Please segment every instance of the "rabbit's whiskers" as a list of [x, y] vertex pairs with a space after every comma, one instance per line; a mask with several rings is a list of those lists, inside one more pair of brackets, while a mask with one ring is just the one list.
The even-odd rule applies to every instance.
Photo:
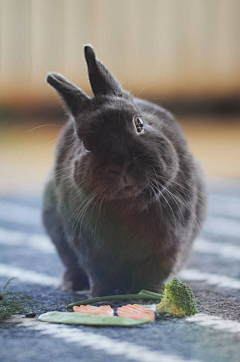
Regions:
[[26, 130], [26, 133], [31, 132], [37, 129], [44, 127], [52, 126], [63, 127], [61, 125], [55, 124], [42, 124], [44, 125], [40, 125], [28, 130]]

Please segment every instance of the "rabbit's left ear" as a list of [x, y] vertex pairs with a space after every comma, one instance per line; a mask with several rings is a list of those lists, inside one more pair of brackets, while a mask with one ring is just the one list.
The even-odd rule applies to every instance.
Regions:
[[85, 45], [84, 49], [86, 62], [87, 62], [89, 78], [93, 92], [95, 96], [108, 95], [114, 95], [122, 97], [124, 92], [120, 84], [119, 83], [108, 70], [96, 57], [94, 50], [91, 45]]
[[54, 88], [55, 88], [62, 98], [67, 108], [71, 113], [75, 118], [79, 113], [90, 100], [91, 98], [79, 88], [67, 80], [61, 75], [57, 73], [49, 73], [47, 77], [47, 82]]

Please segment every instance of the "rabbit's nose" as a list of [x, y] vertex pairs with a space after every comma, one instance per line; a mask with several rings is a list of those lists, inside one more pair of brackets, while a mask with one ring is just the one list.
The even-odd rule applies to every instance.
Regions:
[[131, 186], [135, 183], [134, 182], [132, 177], [128, 175], [125, 175], [123, 176], [124, 182], [126, 185], [127, 186]]
[[115, 165], [111, 165], [111, 166], [108, 170], [109, 173], [116, 176], [120, 176], [118, 177], [121, 187], [133, 186], [134, 185], [134, 181], [132, 177], [127, 173], [126, 168], [128, 168], [128, 164], [124, 166], [126, 167], [122, 167]]
[[134, 186], [134, 182], [133, 178], [129, 175], [125, 174], [123, 174], [120, 179], [119, 181], [120, 183], [121, 188], [128, 188]]

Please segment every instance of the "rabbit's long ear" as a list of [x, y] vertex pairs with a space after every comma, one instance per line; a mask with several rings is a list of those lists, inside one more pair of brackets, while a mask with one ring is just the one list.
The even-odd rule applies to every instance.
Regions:
[[91, 45], [85, 45], [84, 49], [86, 62], [87, 62], [89, 78], [93, 92], [95, 96], [108, 95], [113, 95], [122, 96], [124, 91], [119, 83], [112, 75], [108, 70], [96, 57], [94, 50]]
[[61, 75], [57, 73], [49, 73], [47, 77], [47, 82], [54, 88], [55, 88], [60, 95], [64, 101], [68, 109], [71, 113], [73, 116], [77, 116], [79, 112], [86, 102], [90, 101], [91, 98], [86, 94], [79, 88], [68, 81]]

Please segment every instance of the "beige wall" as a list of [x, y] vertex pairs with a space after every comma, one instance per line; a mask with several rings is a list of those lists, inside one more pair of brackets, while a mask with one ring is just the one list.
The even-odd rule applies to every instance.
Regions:
[[133, 88], [133, 93], [142, 96], [155, 96], [166, 97], [196, 95], [235, 95], [240, 93], [240, 0], [235, 0], [31, 0], [0, 0], [0, 104], [45, 98], [56, 98], [44, 82], [47, 71], [58, 71], [88, 91], [88, 83], [83, 56], [83, 44], [92, 42], [100, 59], [102, 59], [128, 90]]

